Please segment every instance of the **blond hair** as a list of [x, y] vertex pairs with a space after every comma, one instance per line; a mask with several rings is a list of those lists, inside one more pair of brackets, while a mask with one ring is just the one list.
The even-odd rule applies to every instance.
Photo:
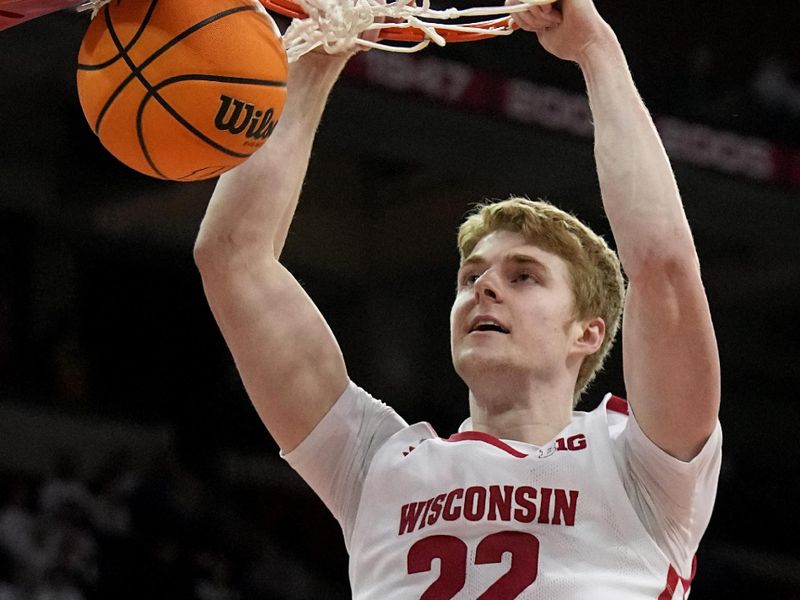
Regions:
[[573, 216], [545, 201], [535, 201], [519, 197], [512, 197], [503, 201], [479, 204], [458, 229], [458, 244], [461, 262], [465, 260], [483, 237], [496, 230], [505, 230], [521, 234], [527, 241], [559, 256], [567, 262], [574, 296], [573, 317], [577, 320], [599, 317], [606, 323], [606, 333], [600, 348], [593, 354], [586, 357], [581, 365], [574, 390], [574, 404], [601, 369], [604, 361], [614, 342], [619, 325], [624, 297], [624, 282], [618, 257], [602, 238]]

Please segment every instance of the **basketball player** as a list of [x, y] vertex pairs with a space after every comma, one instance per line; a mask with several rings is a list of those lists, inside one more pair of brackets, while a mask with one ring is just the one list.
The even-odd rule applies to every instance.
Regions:
[[[617, 259], [601, 239], [574, 218], [547, 204], [515, 198], [479, 209], [459, 231], [461, 262], [450, 320], [453, 366], [469, 387], [469, 416], [458, 434], [442, 440], [424, 423], [412, 425], [350, 381], [338, 345], [310, 299], [279, 259], [296, 206], [323, 104], [348, 57], [311, 54], [291, 66], [286, 111], [269, 144], [253, 158], [220, 179], [199, 234], [195, 251], [208, 299], [258, 413], [291, 464], [315, 490], [340, 522], [349, 554], [352, 594], [357, 599], [661, 599], [686, 597], [694, 571], [694, 555], [711, 515], [720, 464], [721, 434], [717, 418], [720, 393], [718, 353], [693, 241], [670, 166], [650, 117], [636, 91], [616, 37], [589, 0], [564, 0], [560, 8], [534, 7], [514, 19], [556, 57], [578, 63], [585, 77], [595, 127], [597, 168], [604, 205], [628, 280], [625, 294]], [[574, 412], [574, 402], [599, 366], [614, 339], [624, 297], [623, 356], [628, 402], [609, 395], [592, 413]]]

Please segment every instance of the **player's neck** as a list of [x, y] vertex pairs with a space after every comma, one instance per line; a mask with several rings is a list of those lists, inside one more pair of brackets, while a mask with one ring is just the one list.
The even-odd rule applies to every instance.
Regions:
[[481, 390], [470, 389], [469, 403], [473, 429], [490, 434], [498, 438], [514, 440], [537, 445], [543, 445], [550, 441], [572, 420], [572, 386], [562, 385], [537, 385], [527, 386], [495, 386]]

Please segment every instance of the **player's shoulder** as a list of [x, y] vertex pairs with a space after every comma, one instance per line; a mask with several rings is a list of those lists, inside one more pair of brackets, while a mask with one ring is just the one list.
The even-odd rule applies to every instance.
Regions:
[[[378, 424], [389, 420], [387, 436], [408, 426], [407, 422], [390, 406], [350, 380], [347, 387], [335, 404], [332, 412], [337, 412], [338, 416], [346, 421], [359, 423], [368, 422]], [[363, 429], [364, 425], [358, 425]]]
[[408, 454], [419, 446], [430, 440], [439, 440], [440, 438], [432, 426], [427, 422], [418, 422], [407, 426], [397, 431], [387, 439], [385, 446], [390, 446], [393, 448], [400, 448], [404, 454]]
[[573, 422], [578, 422], [582, 420], [594, 420], [607, 421], [609, 425], [627, 421], [630, 414], [630, 407], [628, 401], [623, 397], [610, 393], [606, 393], [600, 402], [592, 409], [584, 411], [573, 411]]
[[626, 429], [631, 413], [629, 404], [625, 398], [611, 393], [606, 393], [598, 404], [593, 408], [583, 411], [574, 411], [570, 429], [585, 431], [594, 436], [600, 435], [611, 440], [612, 444], [617, 440], [621, 439], [621, 436]]

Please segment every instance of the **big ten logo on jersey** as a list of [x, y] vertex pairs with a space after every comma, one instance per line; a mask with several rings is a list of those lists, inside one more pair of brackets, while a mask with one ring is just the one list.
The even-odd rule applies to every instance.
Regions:
[[552, 443], [539, 449], [535, 456], [538, 458], [546, 458], [553, 455], [556, 451], [579, 451], [587, 448], [588, 443], [585, 435], [581, 433], [566, 437], [559, 437]]
[[587, 442], [585, 434], [577, 434], [565, 438], [561, 437], [556, 439], [555, 442], [556, 449], [560, 451], [578, 451], [587, 448]]
[[271, 107], [264, 110], [256, 110], [255, 105], [221, 94], [219, 108], [214, 121], [215, 127], [221, 131], [227, 131], [235, 136], [245, 131], [245, 137], [256, 140], [252, 142], [243, 142], [247, 145], [260, 145], [257, 140], [263, 140], [269, 137], [277, 124], [277, 120], [273, 120], [274, 111]]

